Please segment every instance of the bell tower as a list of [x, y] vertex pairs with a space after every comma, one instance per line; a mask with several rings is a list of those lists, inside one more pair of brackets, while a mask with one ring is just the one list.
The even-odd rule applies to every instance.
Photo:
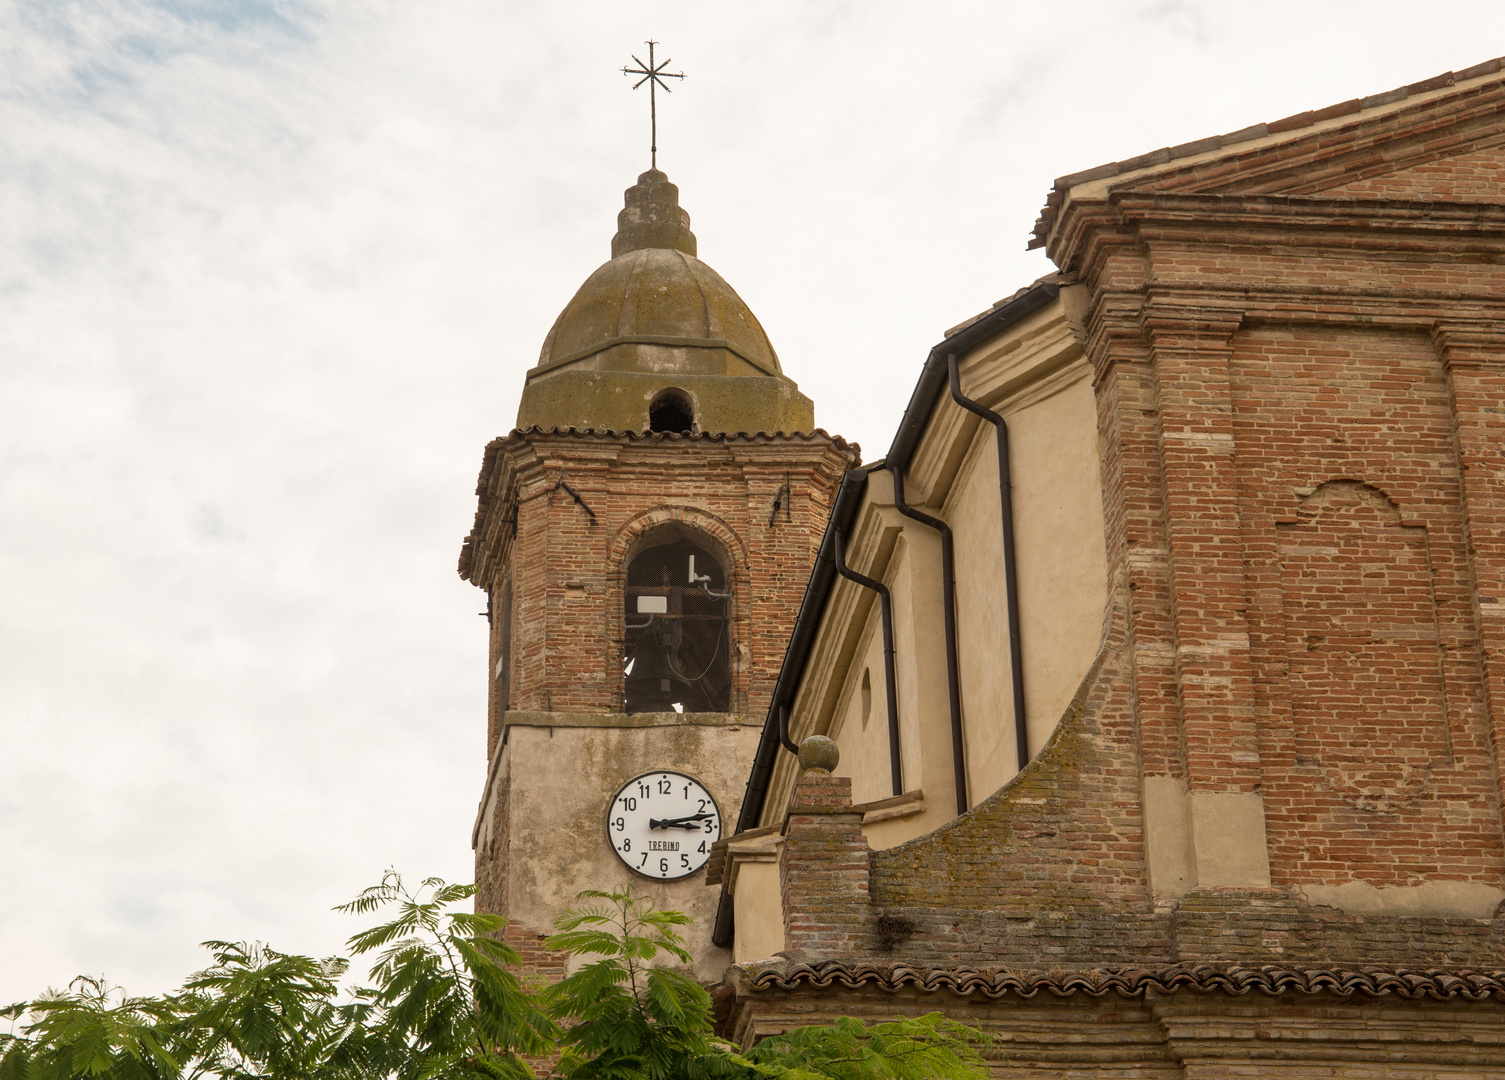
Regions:
[[812, 403], [783, 372], [771, 343], [746, 303], [697, 253], [697, 238], [666, 174], [651, 168], [627, 191], [608, 261], [592, 273], [561, 312], [525, 380], [516, 429], [485, 447], [474, 526], [460, 553], [459, 574], [487, 592], [490, 636], [486, 779], [473, 835], [479, 908], [509, 918], [508, 936], [540, 973], [562, 971], [562, 961], [541, 948], [540, 939], [582, 888], [609, 888], [631, 879], [660, 903], [696, 917], [688, 939], [700, 977], [718, 977], [731, 956], [709, 943], [718, 892], [704, 887], [707, 851], [734, 823], [772, 688], [840, 477], [859, 460], [857, 447], [815, 428]]

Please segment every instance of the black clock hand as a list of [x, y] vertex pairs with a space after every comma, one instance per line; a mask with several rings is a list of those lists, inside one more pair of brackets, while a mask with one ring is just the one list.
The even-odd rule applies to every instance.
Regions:
[[650, 819], [650, 829], [660, 829], [677, 828], [692, 831], [698, 830], [699, 826], [694, 823], [710, 819], [715, 815], [705, 813], [674, 819]]

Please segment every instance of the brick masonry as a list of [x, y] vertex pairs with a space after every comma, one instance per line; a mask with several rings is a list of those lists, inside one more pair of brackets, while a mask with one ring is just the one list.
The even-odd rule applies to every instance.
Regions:
[[[783, 877], [791, 959], [877, 958], [899, 965], [1096, 969], [1109, 964], [1235, 963], [1505, 971], [1505, 919], [1360, 914], [1306, 901], [1311, 887], [1505, 889], [1505, 200], [1505, 83], [1498, 66], [1451, 91], [1452, 76], [1388, 110], [1332, 127], [1180, 161], [1168, 154], [1092, 195], [1057, 199], [1048, 219], [1050, 257], [1092, 297], [1080, 338], [1094, 368], [1113, 609], [1102, 655], [1048, 747], [1006, 788], [937, 832], [867, 857], [866, 940], [854, 933], [854, 912], [806, 865]], [[996, 1073], [1048, 1076], [1505, 1076], [1502, 1003], [1279, 995], [1243, 1000], [1212, 994], [982, 1001], [864, 989], [741, 989], [730, 1030], [745, 1041], [795, 1021], [857, 1010], [886, 1015], [937, 1008], [1009, 1033]], [[1269, 885], [1157, 893], [1150, 880], [1142, 792], [1150, 778], [1170, 779], [1190, 796], [1261, 799]], [[824, 806], [823, 817], [791, 809], [786, 846], [823, 845], [855, 882], [865, 846], [844, 832], [842, 807]]]
[[[691, 435], [535, 430], [514, 432], [487, 445], [479, 484], [476, 522], [461, 554], [460, 575], [488, 591], [492, 613], [487, 758], [492, 764], [488, 837], [476, 850], [477, 911], [509, 913], [507, 867], [514, 824], [509, 813], [509, 769], [526, 767], [499, 754], [507, 710], [599, 714], [621, 712], [626, 566], [637, 540], [667, 524], [694, 530], [726, 553], [733, 596], [730, 624], [734, 712], [759, 717], [767, 703], [842, 471], [858, 461], [858, 448], [823, 432], [801, 435]], [[552, 961], [537, 950], [526, 952], [527, 968], [544, 971]], [[516, 927], [517, 941], [532, 942], [545, 927]]]

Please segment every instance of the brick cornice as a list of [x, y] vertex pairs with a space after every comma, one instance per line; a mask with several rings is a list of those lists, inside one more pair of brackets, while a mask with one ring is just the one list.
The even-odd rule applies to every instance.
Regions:
[[1471, 237], [1489, 239], [1480, 250], [1491, 250], [1505, 242], [1505, 204], [1454, 199], [1435, 200], [1345, 197], [1147, 193], [1132, 192], [1113, 196], [1109, 201], [1124, 224], [1135, 229], [1142, 240], [1214, 234], [1234, 229], [1259, 235], [1260, 241], [1278, 244], [1321, 244], [1323, 232], [1341, 232], [1344, 246], [1363, 245], [1363, 237], [1370, 233], [1374, 247], [1393, 251], [1398, 231], [1446, 238], [1451, 249]]
[[1496, 320], [1438, 320], [1431, 329], [1432, 340], [1445, 367], [1450, 370], [1463, 367], [1474, 368], [1489, 366], [1505, 366], [1505, 325]]
[[534, 428], [516, 430], [487, 444], [476, 488], [478, 503], [473, 526], [462, 546], [458, 567], [459, 576], [481, 587], [488, 586], [506, 545], [498, 540], [502, 526], [515, 515], [515, 503], [554, 483], [550, 470], [568, 469], [601, 473], [627, 461], [642, 461], [645, 456], [723, 455], [742, 463], [765, 461], [776, 467], [793, 470], [797, 461], [810, 473], [825, 471], [834, 476], [860, 459], [860, 447], [821, 429], [806, 433], [715, 433], [687, 434]]
[[[1058, 179], [1035, 226], [1030, 248], [1045, 245], [1054, 253], [1076, 200], [1102, 198], [1107, 192], [1130, 190], [1247, 192], [1257, 189], [1266, 193], [1305, 194], [1351, 179], [1363, 179], [1415, 166], [1445, 156], [1467, 153], [1502, 142], [1500, 116], [1505, 110], [1505, 86], [1499, 59], [1461, 73], [1453, 73], [1368, 99], [1357, 99], [1324, 109], [1104, 165]], [[1472, 83], [1454, 91], [1455, 78]]]
[[1158, 242], [1226, 242], [1229, 234], [1275, 247], [1330, 245], [1350, 251], [1405, 252], [1410, 243], [1423, 249], [1445, 239], [1452, 259], [1463, 253], [1491, 257], [1505, 251], [1505, 205], [1497, 202], [1274, 195], [1268, 194], [1235, 195], [1128, 191], [1097, 199], [1070, 202], [1047, 253], [1064, 271], [1080, 273], [1090, 283], [1095, 282], [1108, 258], [1126, 249]]
[[1150, 292], [1139, 314], [1139, 322], [1157, 351], [1169, 348], [1199, 351], [1211, 350], [1225, 351], [1229, 346], [1229, 341], [1243, 321], [1243, 310], [1212, 304], [1192, 302], [1191, 298], [1171, 296]]

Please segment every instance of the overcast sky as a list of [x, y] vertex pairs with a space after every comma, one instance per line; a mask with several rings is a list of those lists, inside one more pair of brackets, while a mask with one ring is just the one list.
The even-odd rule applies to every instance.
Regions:
[[837, 3], [166, 0], [130, 3], [12, 0], [0, 4], [0, 1003], [89, 971], [145, 993], [166, 990], [203, 961], [203, 938], [264, 939], [285, 950], [331, 953], [353, 928], [328, 911], [389, 867], [470, 881], [469, 835], [484, 774], [485, 602], [454, 573], [484, 442], [511, 429], [522, 379], [558, 310], [607, 254], [623, 190], [648, 163], [647, 103], [618, 70], [650, 35], [689, 78], [660, 104], [660, 164], [679, 185], [704, 257], [751, 305], [824, 426], [883, 454], [927, 349], [945, 330], [1051, 268], [1023, 245], [1052, 178], [1090, 166], [1402, 85], [1505, 53], [1505, 4], [1486, 3]]

